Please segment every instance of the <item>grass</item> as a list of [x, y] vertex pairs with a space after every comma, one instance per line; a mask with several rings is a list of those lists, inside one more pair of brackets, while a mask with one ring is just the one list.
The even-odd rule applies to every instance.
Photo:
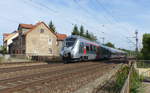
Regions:
[[140, 93], [140, 91], [141, 89], [139, 91], [139, 87], [140, 89], [142, 85], [143, 78], [144, 77], [140, 76], [139, 75], [133, 67], [132, 72], [132, 73], [130, 77], [130, 93]]
[[141, 87], [142, 85], [143, 77], [139, 76], [135, 69], [133, 68], [129, 69], [131, 68], [129, 66], [125, 66], [123, 67], [117, 72], [115, 76], [111, 78], [111, 81], [110, 79], [102, 89], [101, 87], [102, 91], [103, 91], [107, 93], [120, 93], [124, 85], [126, 80], [127, 80], [129, 73], [130, 70], [132, 70], [132, 73], [130, 75], [130, 81], [129, 85], [130, 89], [130, 93], [141, 93], [142, 87]]
[[127, 66], [126, 66], [122, 68], [117, 72], [116, 76], [116, 80], [114, 85], [113, 90], [117, 92], [115, 93], [119, 93], [121, 90], [128, 76], [129, 71], [129, 67]]
[[101, 92], [104, 93], [120, 93], [121, 90], [128, 76], [129, 71], [129, 67], [127, 66], [122, 66], [124, 67], [120, 67], [122, 68], [117, 72], [115, 76], [114, 76], [101, 88]]

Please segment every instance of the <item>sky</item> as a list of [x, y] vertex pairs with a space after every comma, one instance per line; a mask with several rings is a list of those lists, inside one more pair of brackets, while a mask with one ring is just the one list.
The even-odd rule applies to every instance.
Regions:
[[106, 38], [105, 39], [104, 43], [108, 42], [112, 42], [118, 48], [123, 48], [133, 50], [135, 49], [135, 38], [135, 33], [136, 29], [138, 31], [139, 47], [142, 48], [142, 35], [145, 33], [150, 33], [149, 28], [150, 30], [150, 1], [148, 0], [2, 0], [0, 3], [0, 37], [1, 39], [0, 44], [2, 44], [2, 37], [3, 33], [10, 33], [17, 29], [17, 28], [20, 23], [31, 24], [35, 24], [40, 21], [44, 21], [47, 24], [52, 20], [55, 26], [58, 33], [60, 33], [70, 35], [75, 24], [79, 26], [83, 25], [85, 30], [88, 30], [89, 32], [94, 34], [101, 43], [102, 41], [102, 37]]

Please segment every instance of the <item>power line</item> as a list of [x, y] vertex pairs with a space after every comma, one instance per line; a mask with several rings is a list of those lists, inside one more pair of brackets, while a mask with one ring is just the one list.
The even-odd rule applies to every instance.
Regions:
[[[111, 16], [111, 18], [115, 21], [113, 22], [119, 23], [118, 19], [117, 19], [112, 15], [110, 11], [107, 10], [99, 0], [96, 0], [97, 2], [100, 6], [101, 7], [103, 8], [106, 13], [110, 16]], [[128, 29], [123, 26], [122, 26], [124, 29], [128, 30], [130, 29]]]
[[[79, 7], [88, 15], [95, 19], [97, 22], [98, 17], [97, 19], [96, 15], [94, 15], [90, 12], [89, 11], [89, 10], [83, 7], [79, 4], [77, 0], [73, 0], [76, 5], [77, 3], [78, 7]], [[112, 22], [108, 19], [107, 18], [107, 17], [103, 15], [103, 16], [108, 22]]]
[[[33, 0], [28, 0], [28, 2], [25, 0], [21, 0], [28, 5], [29, 5], [35, 8], [44, 9], [42, 8], [46, 9], [49, 13], [52, 13], [56, 14], [57, 13], [58, 15], [58, 11], [54, 10], [50, 8], [44, 4], [37, 2]], [[69, 21], [71, 20], [65, 19], [69, 17], [67, 17], [64, 19], [69, 22], [68, 23], [72, 24], [73, 23]], [[41, 16], [40, 18], [42, 18]], [[50, 14], [50, 15], [51, 15], [52, 14]]]
[[44, 4], [37, 2], [36, 2], [33, 0], [28, 0], [30, 1], [37, 4], [38, 5], [47, 9], [54, 13], [58, 12], [57, 11], [53, 9], [50, 8]]
[[[119, 23], [119, 21], [112, 15], [111, 14], [102, 4], [99, 0], [96, 0], [97, 2], [100, 6], [101, 7], [103, 8], [106, 13], [110, 16], [111, 16], [111, 18], [115, 21], [113, 22]], [[123, 26], [122, 27], [126, 30], [120, 30], [123, 31], [129, 31], [129, 29], [128, 29]], [[127, 38], [127, 41], [128, 39], [131, 43], [132, 41], [131, 40]], [[126, 36], [124, 34], [120, 33], [124, 36], [125, 36], [126, 39]]]

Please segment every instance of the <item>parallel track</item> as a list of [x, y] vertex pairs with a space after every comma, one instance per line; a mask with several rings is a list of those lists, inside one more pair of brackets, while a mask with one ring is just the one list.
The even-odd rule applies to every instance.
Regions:
[[[28, 74], [20, 75], [7, 78], [8, 79], [1, 78], [0, 82], [0, 93], [22, 93], [37, 93], [37, 91], [42, 91], [38, 93], [70, 93], [76, 90], [91, 81], [101, 76], [108, 71], [114, 68], [114, 66], [116, 66], [117, 65], [112, 63], [112, 64], [93, 62], [86, 62], [84, 63], [66, 64], [52, 64], [45, 66], [45, 65], [29, 67], [19, 68], [15, 68], [11, 71], [9, 72], [9, 70], [8, 69], [4, 71], [0, 70], [0, 72], [4, 73], [13, 73], [15, 74], [17, 71], [18, 75], [20, 70], [21, 73], [21, 70], [26, 70]], [[35, 71], [31, 72], [30, 71], [31, 69]], [[42, 70], [43, 69], [45, 70]], [[1, 74], [0, 76], [1, 77]]]

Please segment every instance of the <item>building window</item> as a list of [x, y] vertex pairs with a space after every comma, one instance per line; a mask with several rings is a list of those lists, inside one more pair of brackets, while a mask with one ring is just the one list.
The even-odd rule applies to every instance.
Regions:
[[40, 29], [40, 33], [44, 33], [44, 29]]
[[52, 39], [49, 38], [48, 40], [48, 44], [51, 45], [52, 43]]
[[52, 54], [52, 50], [53, 49], [49, 48], [49, 54]]
[[25, 54], [25, 50], [22, 50], [22, 54]]

